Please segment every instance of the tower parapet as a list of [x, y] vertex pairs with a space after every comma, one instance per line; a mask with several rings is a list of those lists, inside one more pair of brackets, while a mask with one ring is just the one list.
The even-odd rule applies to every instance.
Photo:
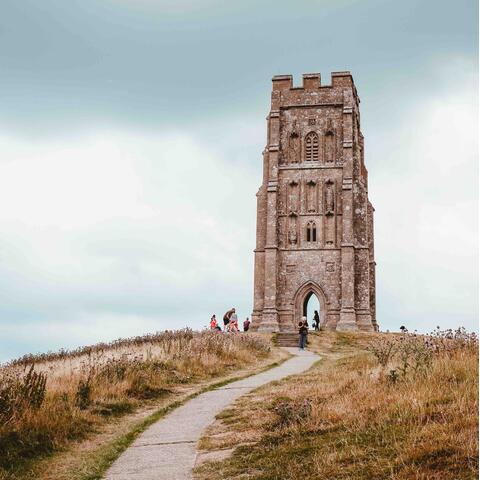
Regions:
[[329, 85], [321, 85], [321, 73], [313, 73], [303, 74], [302, 77], [303, 82], [301, 87], [295, 87], [293, 84], [293, 75], [276, 75], [272, 78], [273, 90], [297, 89], [304, 88], [302, 89], [327, 88], [331, 88], [347, 86], [354, 86], [353, 77], [349, 71], [344, 71], [340, 72], [331, 72], [331, 81]]

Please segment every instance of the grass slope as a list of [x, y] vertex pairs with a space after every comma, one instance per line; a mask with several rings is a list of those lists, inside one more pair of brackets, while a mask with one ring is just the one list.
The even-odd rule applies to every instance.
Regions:
[[[432, 479], [453, 480], [478, 478], [478, 352], [476, 343], [453, 348], [450, 341], [443, 342], [448, 346], [433, 355], [425, 350], [422, 338], [405, 339], [386, 335], [354, 333], [323, 333], [310, 335], [310, 348], [322, 356], [322, 360], [305, 374], [261, 388], [221, 414], [201, 441], [201, 448], [210, 451], [233, 448], [233, 454], [223, 461], [207, 462], [197, 467], [195, 478], [205, 480], [245, 478], [263, 480], [292, 480], [302, 478], [329, 479]], [[390, 343], [397, 349], [397, 356], [379, 355], [384, 367], [366, 347], [372, 342], [376, 343], [376, 351], [385, 354]]]
[[[77, 465], [76, 478], [88, 479], [96, 478], [140, 432], [190, 395], [196, 393], [213, 380], [237, 374], [243, 369], [252, 370], [273, 360], [269, 338], [258, 335], [229, 335], [213, 332], [195, 332], [184, 330], [124, 340], [69, 352], [26, 357], [0, 368], [0, 480], [54, 478], [74, 478], [63, 472], [53, 472], [47, 465], [54, 465], [55, 454], [77, 447], [81, 450], [90, 439], [100, 436], [109, 427], [111, 431], [110, 441], [96, 449], [87, 447], [85, 452], [88, 465]], [[127, 425], [122, 418], [136, 415], [142, 419]], [[39, 467], [46, 457], [51, 457], [52, 462], [46, 461], [47, 469]], [[142, 417], [136, 414], [143, 411], [148, 413]], [[115, 436], [116, 430], [124, 432]]]

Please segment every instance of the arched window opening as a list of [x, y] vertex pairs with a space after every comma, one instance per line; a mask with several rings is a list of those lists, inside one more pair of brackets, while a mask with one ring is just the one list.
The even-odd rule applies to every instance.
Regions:
[[309, 242], [316, 242], [316, 226], [315, 222], [310, 221], [307, 225], [306, 237], [306, 241]]
[[319, 143], [318, 136], [315, 132], [311, 132], [306, 135], [305, 140], [305, 161], [318, 161]]

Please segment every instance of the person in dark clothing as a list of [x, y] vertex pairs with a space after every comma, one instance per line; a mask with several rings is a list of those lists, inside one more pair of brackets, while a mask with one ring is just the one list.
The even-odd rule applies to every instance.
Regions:
[[235, 308], [232, 308], [225, 313], [223, 317], [224, 329], [225, 330], [227, 330], [227, 327], [230, 321], [230, 317], [235, 313]]
[[246, 332], [249, 330], [250, 323], [251, 323], [248, 317], [247, 317], [245, 321], [243, 323], [243, 331]]
[[307, 341], [308, 328], [307, 323], [305, 317], [303, 317], [303, 319], [299, 324], [299, 349], [303, 350], [305, 349], [306, 339]]
[[318, 311], [315, 310], [314, 312], [313, 323], [314, 329], [317, 331], [319, 331], [319, 324], [320, 320]]

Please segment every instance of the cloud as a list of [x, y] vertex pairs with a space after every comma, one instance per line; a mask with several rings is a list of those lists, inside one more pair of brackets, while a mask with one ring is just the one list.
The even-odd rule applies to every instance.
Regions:
[[372, 148], [368, 156], [376, 159], [376, 166], [371, 169], [371, 192], [376, 208], [376, 253], [378, 265], [378, 288], [379, 320], [383, 327], [397, 329], [402, 323], [425, 332], [438, 325], [445, 327], [464, 325], [471, 329], [477, 329], [478, 307], [478, 250], [477, 163], [478, 142], [477, 135], [477, 98], [472, 75], [472, 65], [463, 64], [466, 68], [458, 78], [455, 89], [439, 91], [407, 106], [397, 128], [390, 128], [385, 136], [386, 129], [381, 129], [377, 138], [366, 139]]
[[[244, 314], [248, 315], [253, 257], [255, 218], [255, 194], [260, 178], [258, 172], [239, 162], [227, 162], [212, 149], [185, 133], [171, 132], [153, 136], [122, 131], [105, 131], [80, 138], [27, 144], [21, 139], [2, 137], [1, 146], [4, 160], [0, 162], [0, 257], [2, 264], [0, 275], [0, 314], [10, 333], [14, 324], [17, 338], [28, 331], [35, 333], [30, 342], [32, 349], [61, 347], [66, 339], [96, 342], [99, 336], [113, 338], [124, 332], [137, 333], [146, 325], [151, 329], [179, 328], [187, 325], [198, 329], [205, 325], [213, 309], [226, 309], [236, 303]], [[96, 326], [79, 337], [74, 333], [84, 323]], [[42, 330], [50, 333], [46, 336], [36, 334]]]

